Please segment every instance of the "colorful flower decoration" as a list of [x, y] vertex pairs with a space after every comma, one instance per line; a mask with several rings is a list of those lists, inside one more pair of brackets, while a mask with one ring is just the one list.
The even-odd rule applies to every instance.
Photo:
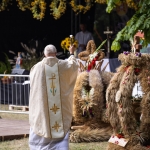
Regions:
[[139, 52], [138, 51], [135, 55], [138, 57], [141, 57], [141, 53]]
[[125, 51], [124, 50], [123, 54], [127, 55], [131, 53], [129, 51]]
[[18, 5], [19, 9], [21, 9], [23, 11], [27, 10], [25, 9], [30, 9], [31, 5], [31, 0], [15, 0], [18, 1]]
[[75, 0], [71, 0], [70, 4], [71, 4], [73, 11], [77, 13], [77, 14], [81, 12], [86, 13], [89, 9], [90, 11], [90, 9], [92, 5], [92, 0], [85, 0], [86, 5], [85, 6], [78, 4], [80, 5], [77, 5], [77, 1]]
[[52, 9], [49, 9], [53, 12], [51, 14], [55, 17], [53, 18], [58, 19], [62, 16], [61, 15], [65, 13], [66, 7], [66, 0], [53, 0], [50, 5], [49, 7]]
[[118, 131], [120, 132], [115, 135], [120, 139], [120, 138], [124, 138], [124, 134], [120, 131]]
[[33, 14], [33, 18], [37, 18], [36, 19], [41, 21], [44, 17], [45, 16], [46, 4], [45, 0], [34, 0], [31, 4], [32, 8], [31, 6], [31, 10]]
[[11, 0], [1, 0], [0, 7], [0, 11], [2, 11], [6, 10], [7, 7]]
[[87, 71], [89, 71], [93, 68], [95, 67], [96, 63], [97, 59], [98, 61], [99, 55], [100, 50], [101, 52], [101, 47], [104, 45], [107, 40], [106, 38], [106, 40], [102, 42], [100, 46], [95, 50], [95, 52], [89, 55], [89, 60], [87, 62]]
[[75, 39], [72, 35], [70, 37], [66, 37], [65, 39], [61, 41], [61, 47], [65, 50], [63, 51], [68, 50], [69, 50], [70, 45], [72, 45], [73, 44], [76, 49], [78, 46], [78, 41], [76, 40]]
[[136, 75], [140, 75], [138, 74], [142, 71], [141, 70], [140, 68], [135, 66], [134, 69], [135, 76]]

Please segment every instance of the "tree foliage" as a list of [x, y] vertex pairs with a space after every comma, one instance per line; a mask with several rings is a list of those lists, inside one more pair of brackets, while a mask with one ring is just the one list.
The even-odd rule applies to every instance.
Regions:
[[[133, 39], [134, 35], [136, 34], [138, 30], [142, 30], [142, 31], [144, 34], [144, 41], [143, 45], [146, 46], [150, 43], [150, 8], [149, 10], [150, 5], [150, 1], [148, 0], [141, 0], [136, 4], [138, 4], [138, 8], [132, 18], [128, 21], [126, 25], [117, 35], [117, 36], [113, 42], [111, 48], [111, 50], [115, 51], [120, 50], [121, 46], [119, 42], [128, 40]], [[122, 0], [107, 0], [107, 9], [106, 9], [109, 13], [116, 7], [116, 3], [119, 3], [117, 2]]]

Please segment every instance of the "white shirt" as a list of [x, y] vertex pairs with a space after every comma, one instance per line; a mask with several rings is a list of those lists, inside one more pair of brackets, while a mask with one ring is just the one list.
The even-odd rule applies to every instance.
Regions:
[[75, 38], [78, 42], [77, 55], [77, 57], [79, 53], [85, 50], [86, 49], [82, 49], [82, 47], [78, 47], [81, 45], [79, 44], [84, 44], [86, 46], [89, 40], [94, 40], [92, 34], [88, 31], [86, 31], [84, 32], [81, 31], [79, 32], [75, 35]]

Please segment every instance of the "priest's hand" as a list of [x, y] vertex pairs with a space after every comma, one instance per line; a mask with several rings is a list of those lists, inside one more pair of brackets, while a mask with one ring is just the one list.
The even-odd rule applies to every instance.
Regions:
[[74, 54], [74, 53], [76, 49], [74, 45], [72, 45], [69, 47], [70, 55]]

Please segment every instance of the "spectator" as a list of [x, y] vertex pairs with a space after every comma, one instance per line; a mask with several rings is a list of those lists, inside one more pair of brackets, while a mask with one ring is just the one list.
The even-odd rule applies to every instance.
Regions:
[[78, 54], [83, 51], [86, 49], [87, 44], [89, 40], [94, 40], [93, 35], [92, 37], [91, 31], [90, 33], [87, 29], [87, 27], [86, 23], [80, 23], [80, 29], [81, 31], [77, 33], [76, 32], [75, 38], [78, 42], [78, 47], [76, 52], [77, 54], [76, 54], [78, 58]]

